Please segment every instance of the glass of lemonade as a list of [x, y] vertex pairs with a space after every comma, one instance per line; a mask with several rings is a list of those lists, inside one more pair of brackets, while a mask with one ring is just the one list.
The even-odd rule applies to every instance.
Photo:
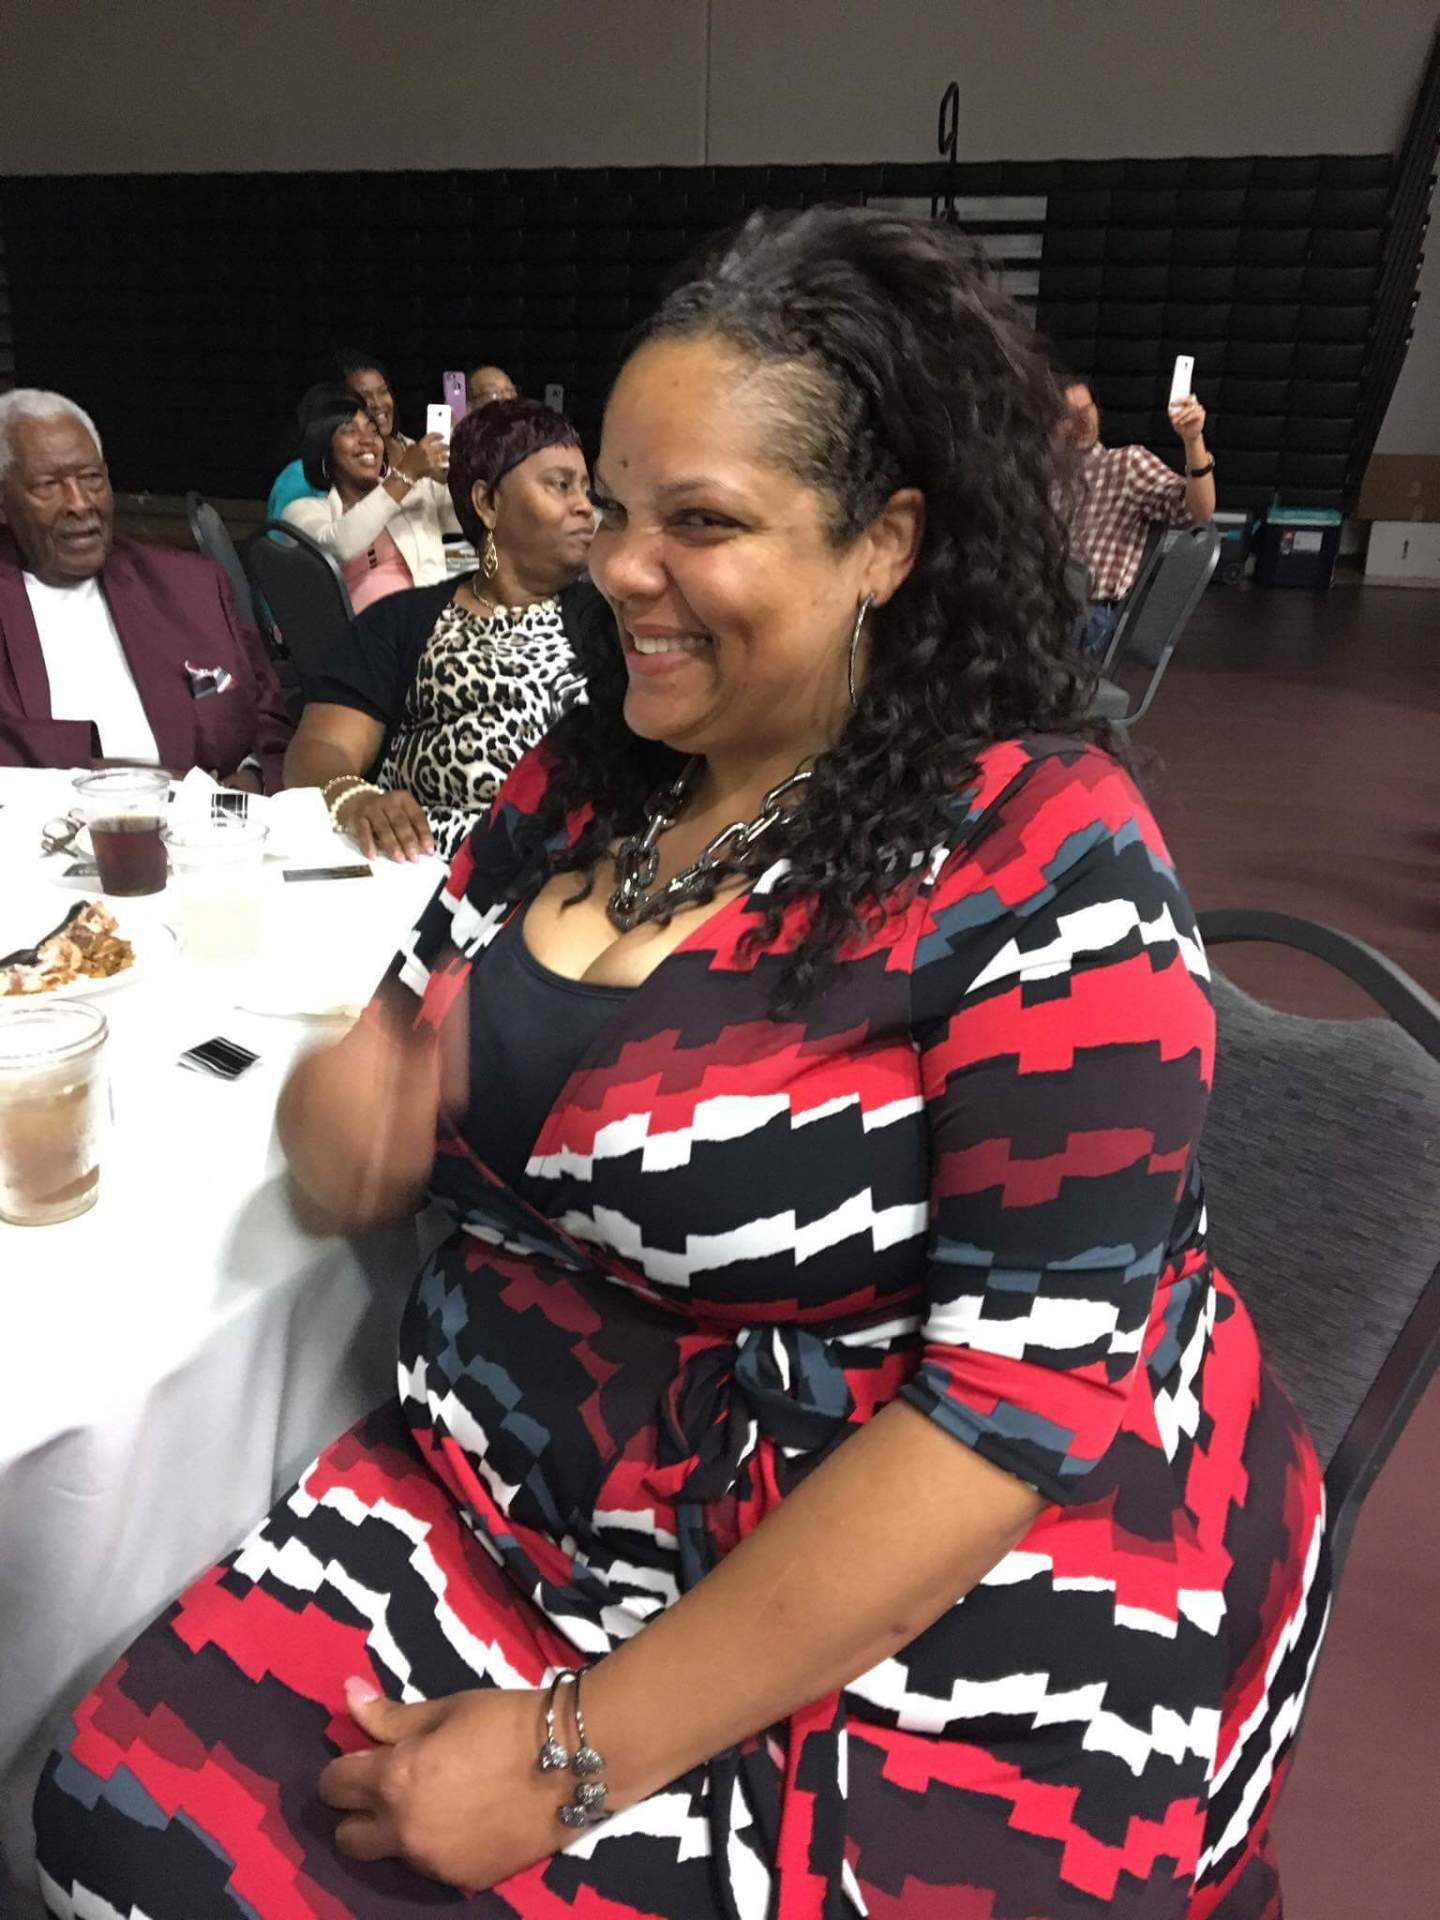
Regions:
[[261, 948], [264, 925], [266, 828], [242, 815], [228, 814], [172, 826], [167, 840], [173, 878], [179, 895], [184, 953], [204, 963], [234, 963], [255, 959]]
[[92, 1208], [98, 1196], [100, 1139], [106, 1104], [102, 1051], [108, 1028], [104, 1016], [86, 1001], [59, 1001], [0, 1008], [0, 1218], [19, 1225], [45, 1225], [69, 1219]]

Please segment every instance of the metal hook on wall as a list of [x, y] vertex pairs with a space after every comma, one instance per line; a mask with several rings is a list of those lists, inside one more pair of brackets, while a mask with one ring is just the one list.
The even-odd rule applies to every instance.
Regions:
[[943, 217], [948, 224], [956, 224], [955, 191], [958, 164], [959, 88], [957, 81], [951, 80], [941, 96], [938, 121], [938, 151], [948, 163], [942, 200], [940, 193], [931, 196], [931, 217]]

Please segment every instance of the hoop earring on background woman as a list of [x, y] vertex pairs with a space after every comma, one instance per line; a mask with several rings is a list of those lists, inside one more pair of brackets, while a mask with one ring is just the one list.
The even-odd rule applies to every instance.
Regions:
[[853, 710], [857, 703], [856, 670], [858, 650], [866, 619], [874, 601], [874, 594], [866, 594], [859, 604], [850, 642], [848, 664], [848, 687], [850, 704]]
[[481, 570], [487, 582], [493, 580], [498, 572], [499, 564], [498, 554], [492, 531], [487, 531], [481, 557]]

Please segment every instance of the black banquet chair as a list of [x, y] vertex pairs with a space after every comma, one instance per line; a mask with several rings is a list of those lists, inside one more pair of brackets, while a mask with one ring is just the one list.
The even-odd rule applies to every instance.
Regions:
[[[1220, 534], [1209, 523], [1183, 530], [1170, 541], [1158, 540], [1147, 558], [1125, 606], [1102, 667], [1102, 675], [1091, 706], [1091, 714], [1128, 728], [1139, 722], [1149, 710], [1177, 644], [1215, 570], [1220, 552]], [[1149, 676], [1136, 702], [1115, 677], [1129, 667], [1147, 670]]]
[[257, 609], [240, 555], [222, 517], [214, 505], [193, 489], [185, 495], [185, 503], [191, 534], [198, 551], [221, 567], [227, 577], [238, 612], [243, 620], [265, 632], [265, 624], [257, 619]]
[[1216, 971], [1213, 980], [1219, 1034], [1213, 1094], [1200, 1150], [1216, 1263], [1234, 1282], [1257, 1325], [1265, 1355], [1308, 1423], [1324, 1468], [1334, 1570], [1337, 1583], [1358, 1511], [1440, 1361], [1440, 1005], [1386, 957], [1351, 936], [1312, 922], [1260, 910], [1222, 909], [1199, 916], [1200, 933], [1209, 951], [1231, 942], [1272, 942], [1321, 960], [1360, 986], [1389, 1018], [1319, 1019], [1282, 1012], [1257, 1001]]
[[304, 686], [329, 657], [333, 647], [344, 640], [354, 613], [338, 566], [330, 554], [301, 530], [284, 521], [268, 521], [246, 545], [243, 561], [255, 596], [267, 604], [280, 638]]

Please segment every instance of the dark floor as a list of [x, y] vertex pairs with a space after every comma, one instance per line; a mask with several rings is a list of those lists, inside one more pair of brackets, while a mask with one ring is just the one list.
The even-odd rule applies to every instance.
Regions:
[[[1340, 585], [1327, 594], [1211, 589], [1134, 744], [1155, 756], [1143, 770], [1149, 795], [1196, 906], [1261, 905], [1331, 922], [1379, 946], [1440, 995], [1440, 594]], [[1435, 1920], [1440, 1904], [1440, 1382], [1435, 1384], [1402, 1439], [1363, 1511], [1277, 1827], [1288, 1920]], [[1271, 950], [1227, 948], [1225, 969], [1253, 990], [1296, 1010], [1319, 1014], [1365, 1012], [1367, 1003], [1318, 965]]]

